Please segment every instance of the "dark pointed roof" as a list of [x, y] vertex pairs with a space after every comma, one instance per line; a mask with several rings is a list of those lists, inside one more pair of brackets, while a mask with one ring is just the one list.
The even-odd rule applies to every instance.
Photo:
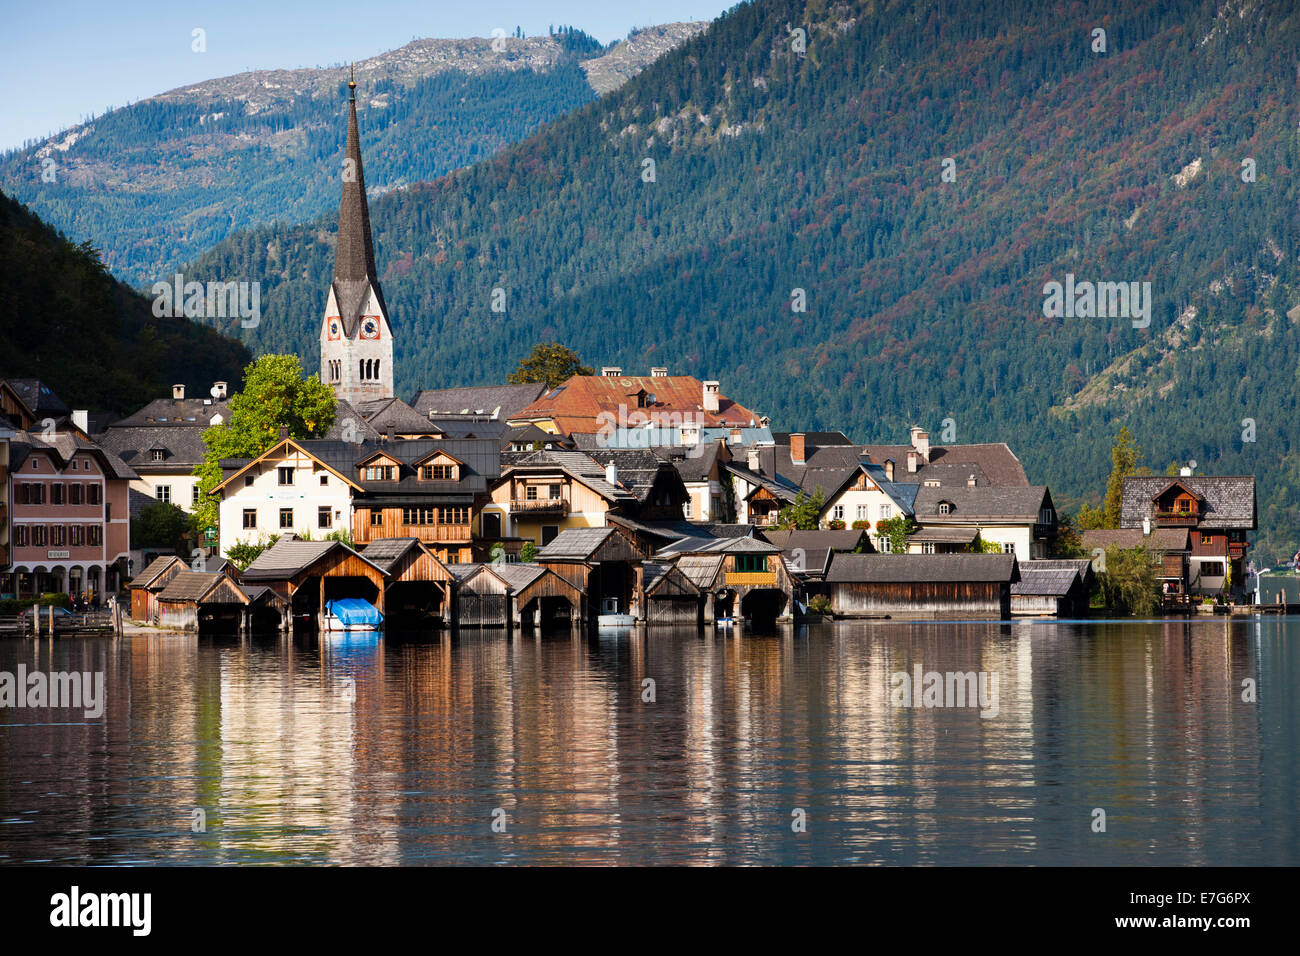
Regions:
[[345, 155], [333, 288], [346, 335], [351, 337], [358, 322], [368, 289], [373, 288], [382, 310], [387, 316], [387, 309], [377, 277], [359, 140], [355, 95], [355, 81], [349, 81], [351, 92], [348, 107], [348, 128]]

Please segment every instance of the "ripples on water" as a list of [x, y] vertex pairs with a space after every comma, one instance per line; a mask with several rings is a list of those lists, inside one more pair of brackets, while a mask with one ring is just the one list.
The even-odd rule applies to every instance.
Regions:
[[[645, 637], [509, 636], [502, 632], [284, 640], [160, 635], [119, 640], [0, 640], [0, 670], [103, 670], [108, 693], [104, 716], [95, 722], [72, 710], [0, 709], [0, 861], [73, 863], [612, 864], [1295, 864], [1300, 861], [1295, 805], [1300, 737], [1298, 619], [1152, 623], [846, 623], [740, 637], [655, 628]], [[985, 720], [976, 709], [907, 709], [890, 706], [890, 675], [919, 664], [927, 671], [985, 671], [999, 675], [999, 713]], [[1241, 701], [1245, 678], [1258, 680], [1258, 704]], [[1092, 833], [1093, 807], [1107, 811], [1107, 833]], [[806, 832], [792, 831], [795, 809], [806, 813]], [[496, 809], [504, 810], [505, 833], [492, 832]], [[642, 701], [645, 679], [653, 679], [655, 702]], [[196, 809], [206, 817], [206, 832], [192, 832]]]

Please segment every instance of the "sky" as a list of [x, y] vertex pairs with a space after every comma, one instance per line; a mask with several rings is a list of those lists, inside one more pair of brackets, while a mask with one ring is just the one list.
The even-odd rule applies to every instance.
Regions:
[[[668, 22], [714, 19], [737, 0], [476, 0], [472, 2], [397, 0], [223, 0], [219, 2], [163, 2], [159, 0], [0, 0], [0, 58], [8, 88], [0, 114], [0, 150], [18, 148], [25, 140], [42, 138], [106, 111], [186, 84], [256, 69], [330, 66], [363, 59], [423, 37], [489, 37], [497, 26], [512, 34], [517, 25], [529, 36], [547, 33], [550, 24], [576, 26], [606, 43], [626, 36], [630, 29]], [[205, 52], [195, 52], [194, 29], [204, 30]]]

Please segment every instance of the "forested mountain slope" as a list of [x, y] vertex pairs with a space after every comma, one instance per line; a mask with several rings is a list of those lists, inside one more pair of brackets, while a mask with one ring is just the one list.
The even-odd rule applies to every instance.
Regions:
[[[1259, 475], [1264, 553], [1292, 550], [1300, 517], [1300, 421], [1295, 402], [1300, 363], [1297, 302], [1297, 94], [1300, 11], [1288, 3], [1138, 0], [1125, 4], [988, 0], [863, 2], [761, 0], [741, 5], [618, 89], [472, 168], [377, 199], [371, 217], [397, 340], [398, 390], [501, 380], [534, 341], [558, 337], [594, 364], [657, 365], [721, 380], [728, 396], [771, 414], [783, 429], [842, 428], [859, 440], [898, 440], [913, 421], [952, 441], [1010, 441], [1035, 481], [1049, 482], [1061, 503], [1100, 496], [1114, 430], [1127, 421], [1154, 468], [1194, 458], [1202, 471]], [[229, 238], [195, 264], [196, 278], [262, 279], [268, 319], [246, 339], [255, 350], [299, 350], [310, 368], [333, 255], [330, 217], [304, 226], [257, 229]], [[1151, 283], [1148, 318], [1044, 315], [1045, 285], [1047, 282]], [[385, 157], [366, 155], [366, 174], [383, 181]], [[490, 310], [495, 288], [506, 292], [506, 314]]]

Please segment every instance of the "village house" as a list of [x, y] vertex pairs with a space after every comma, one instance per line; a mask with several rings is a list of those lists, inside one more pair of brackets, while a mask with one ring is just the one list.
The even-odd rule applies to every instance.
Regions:
[[131, 482], [131, 489], [155, 500], [172, 504], [190, 513], [198, 502], [199, 484], [193, 470], [204, 461], [205, 450], [201, 435], [207, 428], [224, 423], [229, 418], [227, 382], [215, 382], [208, 398], [187, 398], [184, 384], [173, 385], [171, 399], [156, 399], [135, 413], [112, 423], [95, 437], [98, 443], [130, 466], [139, 476]]
[[425, 543], [444, 564], [473, 562], [479, 504], [485, 500], [488, 483], [499, 477], [499, 443], [489, 439], [418, 439], [355, 443], [322, 439], [298, 441], [284, 438], [256, 460], [223, 462], [223, 479], [214, 492], [220, 497], [220, 535], [224, 554], [235, 542], [263, 543], [274, 535], [295, 534], [304, 539], [321, 538], [341, 532], [359, 547], [377, 539], [413, 537]]
[[1186, 529], [1190, 535], [1186, 557], [1185, 588], [1188, 593], [1206, 595], [1242, 587], [1245, 581], [1245, 554], [1249, 547], [1248, 533], [1258, 529], [1254, 476], [1195, 476], [1185, 467], [1179, 476], [1134, 476], [1125, 478], [1122, 489], [1120, 525], [1122, 529], [1140, 529], [1144, 534], [1153, 529]]
[[1090, 529], [1082, 533], [1083, 548], [1091, 557], [1091, 565], [1095, 573], [1105, 572], [1105, 554], [1112, 547], [1127, 550], [1142, 547], [1151, 555], [1156, 569], [1157, 582], [1166, 595], [1187, 595], [1188, 570], [1191, 542], [1190, 531], [1185, 527], [1148, 527], [1144, 530], [1142, 527], [1129, 529]]
[[624, 375], [621, 367], [604, 367], [599, 375], [573, 376], [556, 388], [546, 392], [510, 418], [511, 425], [534, 424], [545, 431], [567, 436], [609, 434], [618, 429], [643, 427], [648, 423], [663, 427], [693, 425], [700, 427], [759, 427], [767, 424], [766, 420], [720, 393], [718, 381], [699, 381], [692, 376], [668, 374], [667, 368], [654, 368], [649, 376]]
[[[962, 550], [978, 541], [997, 546], [1002, 552], [1028, 559], [1046, 559], [1050, 542], [1056, 535], [1057, 515], [1049, 490], [1044, 486], [994, 486], [968, 485], [932, 486], [922, 484], [918, 490], [913, 509], [913, 516], [919, 530], [908, 538], [908, 552], [916, 554], [936, 554]], [[935, 532], [941, 532], [948, 537], [936, 536]]]

